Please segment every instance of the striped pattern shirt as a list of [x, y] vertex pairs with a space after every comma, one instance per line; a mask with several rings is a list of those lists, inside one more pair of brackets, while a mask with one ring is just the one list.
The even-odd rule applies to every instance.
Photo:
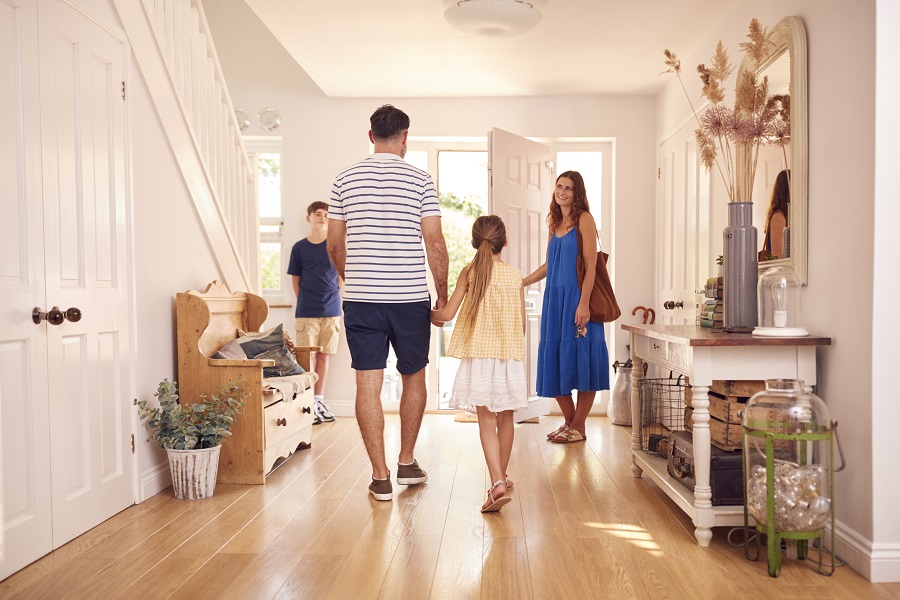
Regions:
[[[479, 309], [471, 335], [466, 334], [468, 326], [467, 307], [470, 302], [470, 296], [467, 291], [460, 311], [460, 315], [454, 327], [447, 354], [459, 358], [481, 358], [505, 360], [524, 360], [525, 354], [522, 314], [522, 275], [518, 269], [501, 261], [494, 261], [491, 274], [491, 278], [480, 303]], [[475, 276], [470, 270], [468, 282], [471, 290]]]
[[345, 221], [347, 233], [344, 300], [377, 303], [404, 303], [430, 300], [427, 284], [425, 254], [422, 241], [421, 222], [424, 217], [441, 216], [434, 182], [428, 173], [407, 163], [398, 155], [377, 152], [339, 174], [333, 183], [328, 218]]

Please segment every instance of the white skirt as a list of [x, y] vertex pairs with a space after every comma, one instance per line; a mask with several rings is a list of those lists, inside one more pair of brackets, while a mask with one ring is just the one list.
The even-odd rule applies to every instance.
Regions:
[[449, 403], [450, 408], [467, 410], [474, 413], [476, 406], [483, 406], [494, 413], [528, 407], [528, 397], [524, 361], [483, 358], [463, 358], [460, 362]]

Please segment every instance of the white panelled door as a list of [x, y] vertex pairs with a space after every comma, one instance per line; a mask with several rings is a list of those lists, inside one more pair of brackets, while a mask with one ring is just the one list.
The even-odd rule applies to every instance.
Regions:
[[[6, 537], [0, 562], [0, 579], [77, 536], [133, 503], [132, 413], [130, 404], [128, 244], [127, 240], [125, 123], [123, 89], [126, 48], [123, 35], [111, 32], [65, 2], [36, 0], [13, 7], [0, 0], [8, 18], [16, 22], [17, 45], [4, 45], [0, 60], [4, 80], [17, 92], [2, 117], [16, 121], [7, 130], [19, 134], [1, 146], [19, 177], [3, 177], [2, 211], [9, 217], [2, 224], [7, 249], [0, 261], [3, 290], [0, 308], [4, 326], [0, 346], [0, 388], [3, 471], [3, 523]], [[80, 309], [83, 318], [57, 324], [31, 322], [34, 306], [45, 312], [52, 306]]]
[[658, 208], [657, 257], [657, 306], [661, 309], [657, 316], [661, 324], [694, 324], [697, 315], [695, 291], [702, 287], [706, 276], [709, 253], [709, 226], [710, 176], [700, 164], [694, 134], [694, 124], [691, 120], [659, 146]]
[[[554, 183], [548, 164], [551, 157], [551, 149], [547, 146], [493, 127], [489, 134], [489, 211], [503, 219], [507, 230], [508, 245], [503, 254], [503, 259], [527, 276], [545, 262], [547, 245], [546, 217], [549, 205], [550, 191]], [[529, 408], [517, 410], [514, 419], [518, 422], [547, 414], [552, 406], [551, 399], [537, 397], [536, 387], [537, 355], [540, 331], [544, 281], [529, 287], [525, 292], [526, 312], [526, 371], [529, 388]]]
[[2, 550], [0, 554], [0, 579], [51, 550], [50, 451], [46, 332], [31, 321], [31, 308], [45, 305], [44, 251], [42, 226], [39, 79], [36, 65], [38, 53], [37, 2], [0, 0], [0, 28], [4, 42], [0, 47], [0, 118], [0, 212], [0, 336], [0, 442], [2, 457]]

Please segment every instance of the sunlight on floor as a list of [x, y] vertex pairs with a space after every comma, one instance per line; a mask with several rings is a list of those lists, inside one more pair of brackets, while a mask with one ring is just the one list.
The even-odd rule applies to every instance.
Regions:
[[649, 552], [651, 556], [660, 558], [665, 556], [649, 532], [638, 526], [622, 524], [605, 524], [601, 523], [585, 522], [584, 525], [592, 528], [604, 530], [608, 534], [624, 540], [631, 543], [637, 547]]

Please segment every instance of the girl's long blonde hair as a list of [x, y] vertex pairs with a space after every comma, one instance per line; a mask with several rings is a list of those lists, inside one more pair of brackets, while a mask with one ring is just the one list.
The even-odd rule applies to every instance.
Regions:
[[480, 305], [490, 281], [493, 267], [493, 254], [499, 253], [506, 244], [507, 239], [505, 226], [501, 218], [495, 215], [479, 216], [475, 221], [472, 228], [472, 245], [476, 250], [475, 256], [468, 266], [467, 281], [468, 286], [466, 302], [462, 308], [465, 315], [466, 330], [463, 332], [467, 339], [473, 331]]

